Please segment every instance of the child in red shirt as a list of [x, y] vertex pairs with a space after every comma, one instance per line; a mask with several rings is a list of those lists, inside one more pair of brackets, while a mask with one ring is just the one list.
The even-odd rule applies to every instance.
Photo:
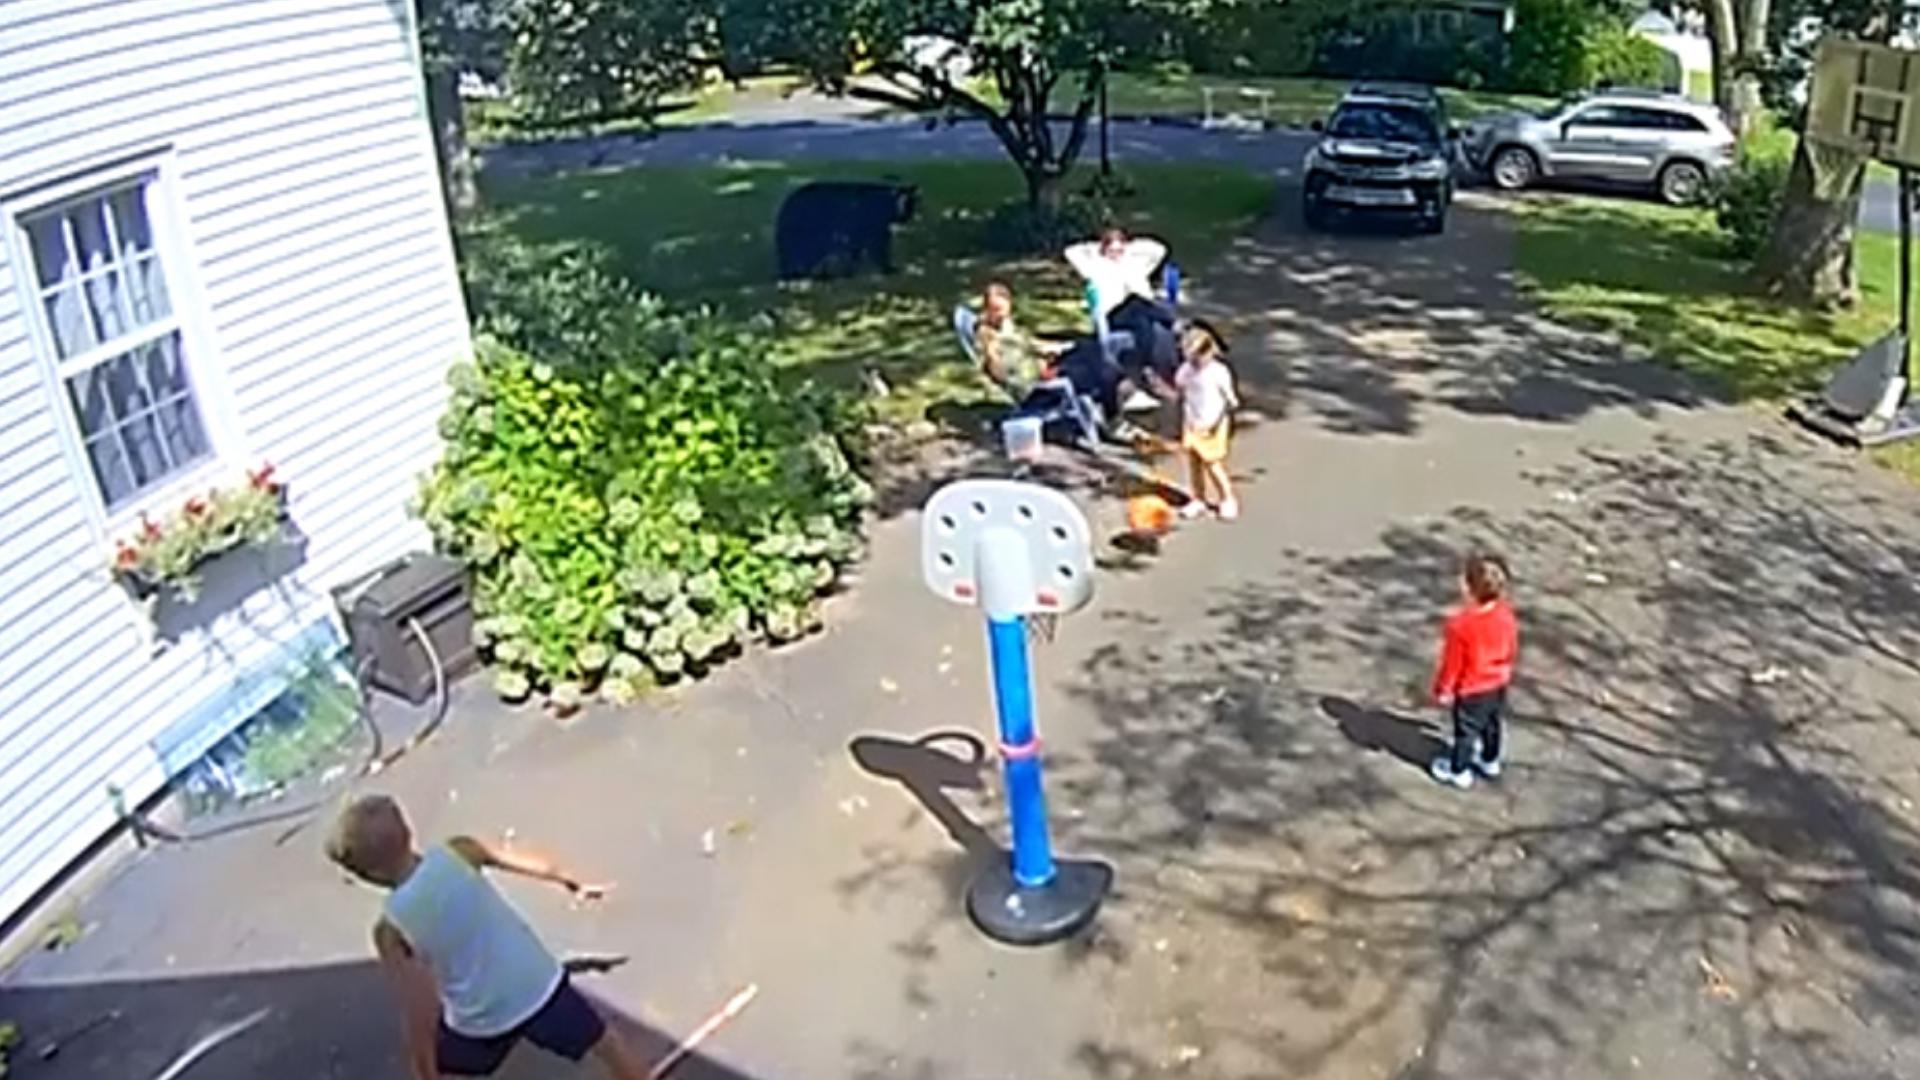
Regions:
[[1466, 559], [1461, 576], [1462, 606], [1450, 615], [1445, 624], [1443, 648], [1431, 689], [1437, 703], [1451, 709], [1454, 731], [1453, 749], [1434, 758], [1430, 771], [1436, 780], [1464, 790], [1472, 787], [1477, 774], [1493, 780], [1502, 770], [1503, 724], [1508, 686], [1512, 678], [1518, 643], [1516, 616], [1507, 597], [1508, 575], [1504, 562], [1494, 555], [1476, 554]]

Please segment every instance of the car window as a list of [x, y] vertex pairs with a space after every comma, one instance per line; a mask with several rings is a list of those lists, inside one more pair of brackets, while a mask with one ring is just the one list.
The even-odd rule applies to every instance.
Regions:
[[1364, 139], [1430, 144], [1439, 142], [1438, 131], [1432, 117], [1424, 110], [1410, 106], [1368, 103], [1341, 106], [1335, 113], [1327, 128], [1329, 134], [1338, 138]]
[[1627, 115], [1630, 110], [1614, 106], [1596, 105], [1584, 109], [1570, 116], [1566, 123], [1585, 126], [1625, 127], [1634, 126]]
[[1654, 117], [1656, 126], [1671, 131], [1694, 133], [1705, 133], [1707, 129], [1706, 125], [1696, 117], [1686, 113], [1670, 110], [1644, 110]]

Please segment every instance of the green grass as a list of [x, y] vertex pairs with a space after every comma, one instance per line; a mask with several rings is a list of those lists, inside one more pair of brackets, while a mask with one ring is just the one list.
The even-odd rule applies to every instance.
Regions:
[[[1303, 126], [1325, 118], [1353, 81], [1296, 77], [1246, 77], [1118, 72], [1109, 77], [1109, 110], [1114, 116], [1203, 117], [1205, 109], [1205, 89], [1212, 89], [1215, 115], [1231, 114], [1285, 126]], [[1540, 97], [1443, 88], [1441, 92], [1452, 120], [1462, 121], [1497, 110], [1538, 107], [1547, 100]], [[1077, 85], [1064, 88], [1063, 95], [1077, 94]], [[1056, 102], [1059, 108], [1069, 108], [1071, 101]], [[1272, 95], [1263, 105], [1262, 94]]]
[[[1792, 307], [1758, 294], [1745, 267], [1729, 259], [1709, 212], [1620, 199], [1551, 196], [1521, 201], [1516, 269], [1522, 285], [1556, 319], [1605, 328], [1648, 349], [1664, 361], [1705, 378], [1735, 399], [1771, 401], [1817, 387], [1852, 351], [1891, 328], [1897, 319], [1897, 243], [1893, 237], [1858, 233], [1855, 247], [1860, 300], [1851, 310], [1829, 313]], [[1908, 449], [1880, 455], [1906, 474], [1920, 478], [1920, 451]]]
[[[795, 75], [777, 74], [751, 77], [737, 84], [716, 80], [696, 90], [663, 99], [651, 119], [640, 115], [573, 123], [548, 123], [531, 118], [512, 98], [467, 101], [465, 111], [470, 136], [475, 144], [484, 145], [507, 141], [525, 141], [638, 133], [649, 130], [702, 125], [726, 121], [737, 109], [757, 100], [775, 99], [802, 89], [804, 81]], [[876, 115], [896, 111], [876, 106]]]
[[[878, 370], [896, 391], [881, 406], [890, 419], [917, 419], [942, 404], [979, 400], [985, 390], [952, 341], [949, 315], [953, 304], [972, 299], [986, 279], [1003, 277], [1015, 287], [1023, 323], [1040, 332], [1082, 333], [1079, 285], [1059, 258], [1004, 261], [980, 253], [981, 224], [994, 207], [1022, 196], [1019, 174], [1000, 162], [785, 163], [761, 162], [714, 167], [655, 167], [586, 173], [489, 185], [487, 198], [507, 226], [532, 242], [587, 241], [607, 246], [634, 282], [673, 301], [707, 304], [741, 320], [769, 313], [777, 324], [777, 360], [842, 385], [854, 385], [863, 369]], [[773, 220], [786, 193], [814, 179], [870, 179], [885, 176], [918, 184], [921, 192], [921, 215], [895, 230], [896, 275], [827, 283], [780, 285], [774, 281]], [[1197, 269], [1267, 210], [1273, 196], [1270, 179], [1230, 165], [1146, 166], [1128, 172], [1139, 191], [1113, 208], [1127, 227], [1166, 239], [1183, 265]]]

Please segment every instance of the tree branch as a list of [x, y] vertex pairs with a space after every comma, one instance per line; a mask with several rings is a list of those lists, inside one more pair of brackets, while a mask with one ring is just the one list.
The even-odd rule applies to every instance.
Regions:
[[1077, 161], [1084, 145], [1093, 110], [1098, 101], [1100, 88], [1105, 80], [1106, 75], [1103, 64], [1090, 70], [1082, 86], [1080, 100], [1071, 119], [1067, 144], [1061, 155], [1060, 167], [1063, 174], [1072, 168]]

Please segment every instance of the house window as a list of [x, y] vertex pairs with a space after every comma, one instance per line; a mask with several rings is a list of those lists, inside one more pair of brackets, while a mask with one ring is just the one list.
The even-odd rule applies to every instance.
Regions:
[[183, 335], [167, 286], [165, 259], [152, 228], [154, 177], [150, 176], [29, 213], [19, 220], [30, 246], [40, 311], [53, 349], [59, 380], [70, 405], [99, 490], [109, 511], [125, 508], [139, 496], [187, 472], [211, 456], [211, 446], [189, 372]]

